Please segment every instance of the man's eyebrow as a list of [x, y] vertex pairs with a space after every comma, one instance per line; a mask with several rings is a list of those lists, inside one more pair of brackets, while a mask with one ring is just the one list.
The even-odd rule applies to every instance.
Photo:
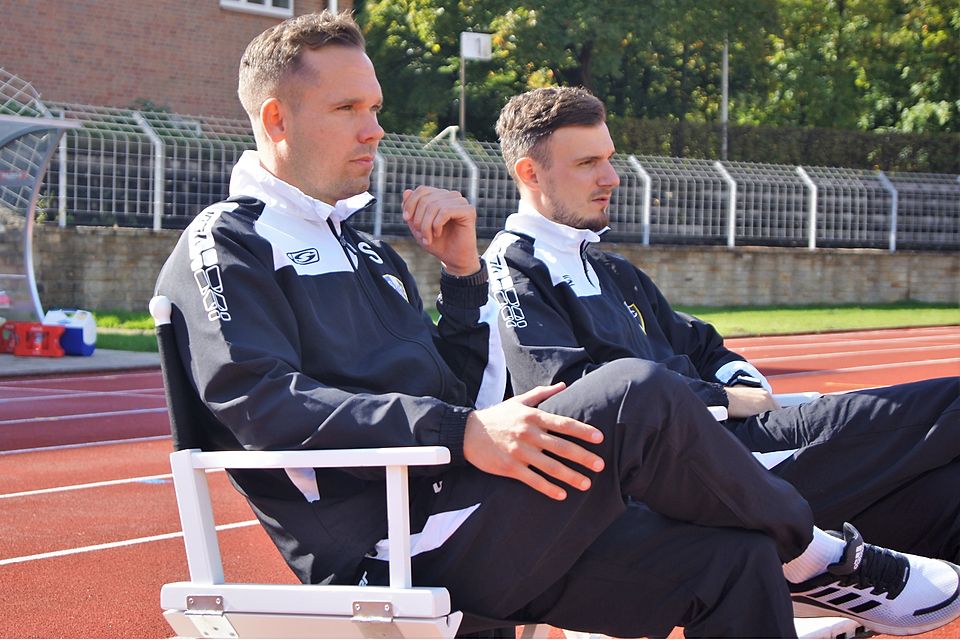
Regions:
[[589, 160], [595, 160], [610, 159], [615, 155], [615, 151], [612, 151], [608, 154], [593, 154], [575, 157], [573, 161], [577, 163]]
[[[345, 97], [338, 99], [334, 99], [332, 103], [339, 106], [354, 105], [361, 104], [367, 102], [366, 98], [354, 97]], [[371, 104], [377, 107], [383, 107], [383, 98], [381, 98]]]

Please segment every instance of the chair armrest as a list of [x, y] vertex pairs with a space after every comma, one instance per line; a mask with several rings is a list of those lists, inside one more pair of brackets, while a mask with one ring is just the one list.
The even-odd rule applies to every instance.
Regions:
[[716, 421], [720, 422], [724, 421], [728, 419], [729, 415], [727, 407], [721, 406], [707, 406], [708, 410]]
[[450, 460], [450, 453], [445, 447], [437, 446], [407, 447], [329, 450], [239, 451], [193, 452], [191, 458], [194, 469], [224, 468], [235, 469], [273, 468], [302, 468], [355, 467], [420, 466], [447, 464]]
[[223, 584], [223, 571], [216, 535], [205, 470], [213, 468], [240, 469], [271, 468], [386, 467], [388, 537], [391, 548], [389, 567], [391, 588], [408, 589], [413, 585], [411, 578], [408, 467], [444, 464], [450, 461], [449, 449], [437, 446], [415, 447], [294, 451], [231, 451], [205, 452], [195, 449], [187, 449], [171, 453], [170, 460], [181, 518], [188, 563], [192, 581], [210, 584]]
[[783, 407], [796, 406], [801, 405], [816, 399], [822, 397], [822, 394], [818, 392], [802, 392], [798, 393], [773, 394], [773, 398]]

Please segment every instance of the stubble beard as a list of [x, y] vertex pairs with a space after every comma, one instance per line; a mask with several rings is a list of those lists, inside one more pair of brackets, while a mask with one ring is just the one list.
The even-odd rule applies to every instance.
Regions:
[[342, 177], [336, 186], [336, 200], [344, 200], [351, 197], [368, 191], [371, 183], [370, 174], [364, 176]]
[[609, 225], [609, 206], [603, 208], [597, 215], [581, 214], [575, 212], [561, 203], [558, 203], [553, 212], [553, 220], [558, 223], [577, 229], [588, 229], [597, 233]]

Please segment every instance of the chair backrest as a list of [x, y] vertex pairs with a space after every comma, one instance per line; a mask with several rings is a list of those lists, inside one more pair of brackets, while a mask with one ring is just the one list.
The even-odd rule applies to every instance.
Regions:
[[178, 451], [186, 449], [210, 449], [204, 435], [208, 428], [219, 424], [206, 406], [202, 402], [187, 373], [187, 369], [175, 341], [174, 326], [179, 312], [165, 296], [155, 296], [150, 302], [150, 311], [156, 325], [157, 339], [174, 449]]

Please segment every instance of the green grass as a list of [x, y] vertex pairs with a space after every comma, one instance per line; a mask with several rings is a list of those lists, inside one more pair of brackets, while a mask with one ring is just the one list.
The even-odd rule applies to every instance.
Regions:
[[118, 311], [110, 310], [108, 311], [96, 311], [95, 313], [98, 329], [148, 330], [152, 332], [154, 327], [153, 321], [147, 312], [140, 312]]
[[156, 352], [157, 348], [153, 319], [145, 312], [135, 312], [111, 310], [94, 311], [97, 324], [97, 348], [131, 351]]
[[800, 307], [685, 307], [680, 309], [713, 324], [723, 336], [771, 335], [782, 334], [827, 332], [831, 331], [945, 325], [960, 325], [960, 307], [955, 305], [906, 302], [880, 305], [815, 305]]
[[157, 352], [157, 345], [154, 331], [122, 331], [115, 329], [98, 327], [96, 348], [130, 351]]
[[[882, 305], [820, 305], [800, 307], [677, 307], [683, 311], [692, 314], [714, 325], [722, 335], [730, 337], [738, 336], [828, 332], [828, 331], [942, 325], [960, 325], [960, 308], [956, 305], [908, 302]], [[98, 328], [97, 344], [98, 348], [137, 351], [157, 351], [152, 321], [147, 313], [112, 311], [95, 312]], [[437, 313], [431, 309], [431, 315], [436, 321]]]

